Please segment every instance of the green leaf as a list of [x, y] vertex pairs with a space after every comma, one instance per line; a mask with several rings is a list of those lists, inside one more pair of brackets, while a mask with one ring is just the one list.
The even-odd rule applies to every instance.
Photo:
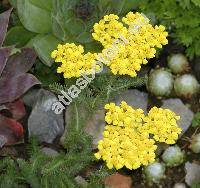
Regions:
[[128, 0], [99, 0], [99, 8], [101, 12], [110, 12], [115, 13], [119, 15], [123, 15], [134, 9], [138, 8], [138, 7], [140, 3], [140, 1], [136, 0], [130, 0], [132, 1]]
[[94, 42], [88, 43], [87, 43], [84, 45], [85, 49], [86, 54], [88, 52], [90, 52], [95, 53], [103, 51], [102, 50], [102, 46], [98, 43], [95, 41]]
[[88, 32], [84, 32], [80, 34], [76, 39], [79, 43], [89, 43], [93, 41], [93, 39], [91, 35], [92, 34]]
[[185, 9], [190, 7], [190, 0], [183, 0], [179, 2], [181, 6]]
[[98, 4], [100, 11], [101, 11], [105, 9], [107, 8], [105, 7], [109, 7], [111, 4], [111, 0], [99, 0], [99, 6]]
[[9, 0], [9, 3], [15, 8], [17, 8], [17, 0]]
[[38, 33], [44, 34], [45, 33], [49, 33], [51, 30], [51, 13], [48, 11], [40, 8], [34, 5], [29, 1], [31, 0], [17, 0], [17, 7], [18, 13], [20, 20], [26, 29], [33, 32]]
[[54, 64], [50, 67], [47, 66], [38, 59], [37, 59], [35, 63], [34, 72], [34, 74], [44, 86], [48, 86], [56, 82], [59, 82], [61, 77], [59, 73], [58, 75], [56, 71], [57, 65], [56, 63]]
[[114, 0], [112, 4], [113, 8], [114, 6], [117, 11], [117, 13], [124, 16], [124, 14], [125, 14], [132, 10], [137, 8], [139, 5], [139, 1], [137, 0], [130, 0], [132, 1], [128, 0]]
[[12, 28], [8, 31], [6, 38], [4, 42], [4, 45], [8, 46], [12, 45], [16, 45], [17, 48], [22, 47], [26, 45], [29, 41], [30, 40], [34, 37], [35, 37], [35, 34], [25, 29], [25, 28], [21, 26], [17, 26]]
[[53, 0], [29, 0], [30, 2], [31, 3], [36, 6], [40, 8], [44, 9], [48, 11], [51, 11], [53, 6]]
[[194, 117], [192, 121], [192, 127], [195, 127], [200, 126], [200, 112], [197, 112]]
[[86, 31], [86, 26], [84, 22], [80, 19], [76, 18], [72, 18], [68, 20], [67, 21], [65, 24], [66, 29], [73, 35], [77, 35], [76, 36], [81, 34]]
[[200, 186], [200, 182], [193, 182], [191, 186], [191, 188], [199, 188]]
[[73, 40], [73, 38], [70, 32], [66, 30], [63, 26], [64, 26], [64, 23], [56, 16], [52, 16], [52, 30], [54, 35], [58, 38], [63, 41], [68, 41]]
[[51, 57], [51, 53], [57, 46], [61, 41], [52, 35], [48, 34], [50, 35], [39, 35], [34, 39], [33, 44], [34, 47], [39, 57], [43, 62], [45, 64], [48, 66], [51, 66], [54, 61], [53, 60]]
[[195, 5], [200, 7], [200, 0], [191, 0]]
[[11, 56], [21, 52], [21, 49], [17, 48], [13, 48], [10, 55]]

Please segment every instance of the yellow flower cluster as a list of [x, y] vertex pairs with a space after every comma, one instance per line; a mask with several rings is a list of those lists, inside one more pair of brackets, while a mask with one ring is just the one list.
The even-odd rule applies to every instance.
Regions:
[[[57, 72], [59, 73], [63, 73], [64, 77], [64, 78], [79, 77], [82, 75], [80, 74], [85, 74], [87, 75], [92, 73], [92, 70], [98, 70], [99, 67], [97, 66], [95, 64], [95, 58], [96, 54], [93, 54], [89, 52], [85, 54], [82, 53], [84, 53], [84, 49], [82, 45], [77, 46], [73, 43], [69, 44], [70, 43], [67, 43], [63, 45], [60, 44], [58, 45], [57, 50], [54, 50], [51, 55], [55, 60], [55, 62], [60, 62], [62, 63], [60, 67], [58, 67]], [[93, 66], [95, 66], [97, 67], [93, 67]]]
[[[175, 113], [167, 109], [162, 109], [154, 107], [150, 111], [146, 117], [142, 109], [134, 109], [126, 103], [127, 102], [122, 101], [120, 106], [117, 106], [113, 103], [108, 104], [105, 106], [106, 112], [105, 120], [107, 124], [103, 133], [103, 139], [99, 141], [98, 146], [98, 152], [94, 154], [97, 159], [101, 159], [102, 158], [110, 169], [114, 167], [114, 168], [119, 169], [125, 166], [126, 168], [131, 169], [136, 169], [143, 165], [147, 165], [155, 161], [155, 150], [158, 148], [155, 144], [155, 140], [161, 142], [165, 142], [170, 144], [178, 138], [178, 134], [180, 134], [181, 129], [177, 127], [176, 121], [178, 118]], [[150, 138], [151, 134], [154, 134], [154, 139]]]
[[105, 109], [109, 111], [106, 114], [105, 119], [106, 123], [123, 127], [126, 127], [135, 128], [141, 125], [144, 117], [144, 113], [142, 109], [136, 109], [138, 110], [133, 109], [130, 105], [129, 107], [126, 102], [122, 101], [120, 106], [116, 106], [115, 103], [112, 103], [105, 105]]
[[120, 38], [121, 35], [125, 37], [127, 35], [128, 31], [126, 27], [124, 27], [123, 23], [119, 22], [119, 18], [117, 15], [111, 14], [103, 17], [103, 19], [98, 22], [100, 23], [95, 23], [93, 27], [94, 33], [92, 33], [93, 38], [97, 41], [98, 41], [106, 48], [113, 44], [116, 40]]
[[104, 16], [104, 18], [94, 25], [94, 32], [92, 35], [94, 39], [98, 41], [104, 46], [104, 50], [102, 51], [101, 56], [108, 64], [113, 74], [125, 75], [129, 75], [134, 77], [138, 74], [136, 72], [140, 70], [142, 64], [146, 64], [148, 59], [155, 57], [156, 50], [155, 47], [160, 48], [168, 43], [166, 38], [168, 34], [165, 30], [165, 26], [155, 26], [155, 28], [150, 24], [148, 22], [148, 18], [141, 14], [129, 12], [126, 16], [122, 18], [122, 22], [119, 21], [119, 17], [113, 14]]
[[180, 116], [178, 116], [172, 111], [168, 109], [163, 109], [155, 107], [153, 107], [149, 112], [147, 117], [144, 120], [144, 125], [141, 130], [142, 131], [148, 131], [149, 133], [154, 135], [153, 137], [156, 141], [160, 142], [164, 142], [168, 144], [174, 144], [178, 137], [181, 132], [181, 128], [178, 127], [177, 122], [180, 118]]
[[[58, 73], [63, 73], [65, 78], [78, 77], [83, 73], [91, 74], [93, 63], [94, 63], [94, 70], [96, 66], [95, 61], [100, 61], [108, 66], [111, 70], [113, 74], [136, 76], [138, 71], [141, 69], [141, 65], [147, 63], [147, 59], [154, 57], [156, 52], [156, 47], [159, 48], [168, 43], [167, 38], [167, 33], [164, 26], [155, 26], [155, 28], [150, 24], [148, 23], [148, 19], [144, 16], [142, 14], [129, 12], [126, 16], [122, 18], [122, 21], [119, 21], [119, 16], [112, 14], [104, 16], [104, 18], [94, 25], [94, 31], [92, 35], [94, 39], [102, 44], [104, 48], [101, 53], [97, 54], [88, 53], [84, 55], [84, 50], [81, 45], [77, 46], [73, 43], [71, 44], [67, 43], [63, 45], [58, 45], [58, 48], [52, 52], [51, 56], [56, 62], [60, 62], [61, 66], [57, 70]], [[98, 65], [96, 69], [99, 69]]]
[[109, 124], [105, 127], [105, 131], [103, 133], [104, 139], [99, 141], [98, 146], [99, 152], [94, 155], [99, 159], [101, 158], [106, 161], [108, 168], [114, 168], [119, 169], [125, 166], [129, 169], [137, 169], [142, 165], [146, 165], [151, 162], [155, 161], [155, 151], [158, 146], [154, 145], [155, 141], [153, 139], [149, 139], [149, 135], [144, 132], [142, 133], [138, 131], [138, 127], [142, 126], [143, 120], [145, 116], [144, 115], [143, 110], [139, 109], [135, 110], [130, 106], [127, 105], [126, 102], [122, 102], [120, 106], [121, 107], [117, 106], [113, 103], [105, 105], [105, 109], [109, 111], [106, 113], [105, 120]]

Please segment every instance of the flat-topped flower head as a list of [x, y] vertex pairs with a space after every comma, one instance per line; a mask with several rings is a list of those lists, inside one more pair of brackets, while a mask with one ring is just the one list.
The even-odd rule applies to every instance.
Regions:
[[98, 147], [99, 151], [95, 154], [96, 158], [100, 159], [101, 158], [106, 161], [108, 168], [113, 168], [119, 169], [125, 166], [126, 168], [131, 169], [137, 169], [142, 165], [146, 165], [150, 163], [155, 161], [155, 151], [157, 147], [154, 140], [149, 138], [149, 136], [146, 132], [141, 133], [138, 129], [142, 124], [145, 117], [142, 109], [134, 109], [126, 103], [127, 102], [122, 101], [119, 107], [113, 103], [105, 105], [106, 113], [105, 120], [107, 124], [103, 133], [104, 139], [99, 141]]
[[106, 123], [111, 124], [118, 126], [125, 127], [137, 127], [140, 125], [142, 125], [143, 118], [145, 117], [142, 109], [138, 109], [136, 110], [131, 107], [132, 106], [127, 105], [127, 103], [123, 101], [122, 101], [120, 106], [116, 106], [114, 103], [112, 103], [105, 105], [105, 108], [107, 111], [105, 118]]
[[[122, 101], [119, 107], [114, 103], [106, 104], [105, 107], [106, 112], [105, 119], [107, 124], [103, 133], [103, 139], [99, 141], [98, 146], [98, 152], [94, 154], [97, 159], [103, 159], [106, 163], [109, 168], [114, 168], [119, 169], [125, 166], [126, 168], [131, 169], [136, 169], [143, 165], [147, 165], [150, 163], [154, 162], [156, 157], [155, 153], [157, 146], [155, 145], [156, 141], [162, 142], [166, 142], [168, 144], [173, 144], [177, 139], [181, 131], [181, 129], [177, 126], [176, 122], [180, 117], [173, 112], [167, 109], [163, 109], [154, 107], [150, 110], [146, 117], [142, 109], [134, 109], [126, 103], [127, 102]], [[154, 136], [151, 139], [151, 133]]]
[[181, 119], [180, 118], [180, 116], [178, 116], [172, 111], [168, 109], [164, 109], [155, 107], [153, 107], [149, 112], [147, 117], [145, 118], [145, 122], [143, 127], [141, 128], [144, 130], [148, 130], [150, 134], [152, 134], [154, 139], [159, 142], [163, 142], [169, 144], [174, 144], [178, 138], [179, 134], [181, 133], [181, 129], [177, 124], [177, 120]]
[[78, 46], [73, 43], [67, 43], [63, 45], [59, 44], [57, 48], [57, 50], [54, 50], [51, 55], [55, 60], [55, 62], [61, 63], [60, 67], [58, 67], [57, 72], [59, 73], [63, 73], [64, 77], [65, 78], [80, 77], [82, 73], [83, 74], [91, 74], [93, 70], [95, 71], [99, 68], [97, 67], [93, 67], [97, 65], [95, 65], [95, 57], [96, 55], [89, 52], [85, 54], [84, 55], [84, 50], [83, 46], [80, 45]]
[[157, 26], [153, 27], [149, 22], [149, 19], [145, 15], [138, 13], [129, 12], [126, 16], [122, 18], [121, 22], [118, 17], [109, 16], [105, 16], [100, 22], [94, 25], [94, 31], [92, 35], [94, 39], [100, 42], [104, 46], [104, 50], [99, 55], [106, 63], [110, 68], [113, 74], [126, 75], [133, 77], [135, 77], [140, 69], [142, 64], [146, 64], [148, 59], [155, 57], [156, 52], [156, 48], [162, 48], [162, 45], [166, 45], [168, 42], [166, 38], [168, 34], [165, 30], [165, 26]]
[[51, 55], [55, 62], [60, 62], [61, 64], [56, 71], [63, 74], [65, 78], [80, 77], [81, 73], [86, 74], [90, 74], [99, 70], [100, 68], [95, 62], [99, 61], [103, 63], [110, 68], [111, 72], [115, 75], [128, 75], [132, 77], [137, 76], [137, 72], [141, 69], [142, 64], [146, 64], [148, 59], [155, 57], [156, 52], [156, 48], [162, 48], [162, 45], [166, 45], [168, 42], [166, 38], [168, 34], [165, 30], [165, 26], [156, 26], [154, 27], [150, 24], [148, 19], [145, 15], [138, 13], [129, 12], [126, 16], [121, 19], [116, 15], [112, 14], [104, 16], [99, 22], [94, 24], [93, 31], [92, 35], [94, 39], [102, 44], [103, 48], [102, 52], [97, 54], [89, 53], [91, 52], [85, 54], [84, 51], [83, 46], [79, 45], [78, 46], [73, 43], [71, 44], [67, 43], [63, 45], [59, 44], [57, 50], [53, 51]]
[[107, 125], [103, 134], [104, 137], [102, 141], [101, 139], [98, 144], [98, 149], [99, 151], [95, 154], [96, 158], [100, 159], [101, 158], [105, 161], [109, 169], [115, 167], [113, 168], [119, 169], [125, 166], [126, 168], [131, 169], [136, 169], [140, 167], [142, 165], [147, 165], [147, 164], [155, 161], [155, 151], [157, 147], [154, 140], [147, 137], [141, 135], [136, 131], [133, 129], [129, 127], [120, 127], [113, 125]]

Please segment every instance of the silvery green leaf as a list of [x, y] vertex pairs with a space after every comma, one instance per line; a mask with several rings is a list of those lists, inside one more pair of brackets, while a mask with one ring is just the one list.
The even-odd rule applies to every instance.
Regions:
[[48, 11], [44, 9], [38, 7], [33, 4], [32, 4], [30, 0], [18, 0], [17, 3], [17, 7], [18, 13], [20, 20], [25, 28], [30, 31], [37, 33], [42, 33], [40, 34], [52, 32], [51, 31], [51, 13]]
[[54, 61], [53, 60], [51, 57], [51, 53], [57, 46], [61, 41], [54, 36], [50, 34], [48, 35], [39, 35], [34, 39], [33, 44], [34, 47], [39, 57], [43, 62], [45, 64], [49, 66], [51, 66]]

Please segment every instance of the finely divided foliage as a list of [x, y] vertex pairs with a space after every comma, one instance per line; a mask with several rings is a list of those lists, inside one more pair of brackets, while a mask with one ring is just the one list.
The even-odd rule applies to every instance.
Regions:
[[186, 47], [186, 53], [191, 59], [195, 56], [199, 56], [200, 54], [200, 42], [199, 44], [200, 36], [200, 13], [199, 15], [200, 9], [200, 1], [198, 0], [183, 0], [179, 1], [171, 0], [153, 0], [155, 1], [147, 0], [141, 0], [139, 4], [140, 4], [139, 8], [140, 6], [141, 11], [150, 16], [153, 18], [155, 22], [158, 22], [164, 24], [168, 29], [175, 42], [182, 44]]

